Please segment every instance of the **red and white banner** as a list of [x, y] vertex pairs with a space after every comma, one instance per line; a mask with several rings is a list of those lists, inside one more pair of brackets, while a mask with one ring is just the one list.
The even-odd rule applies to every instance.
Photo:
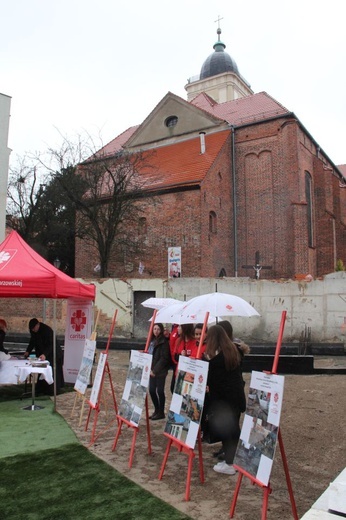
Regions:
[[75, 383], [79, 371], [83, 356], [85, 341], [90, 338], [93, 323], [93, 307], [91, 301], [68, 299], [67, 304], [66, 329], [65, 332], [64, 357], [64, 380], [68, 383]]

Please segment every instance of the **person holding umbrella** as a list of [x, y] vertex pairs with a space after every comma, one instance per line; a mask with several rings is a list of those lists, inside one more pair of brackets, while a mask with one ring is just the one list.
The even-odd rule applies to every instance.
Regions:
[[241, 355], [235, 345], [227, 335], [223, 327], [215, 324], [208, 329], [204, 359], [209, 361], [207, 388], [208, 396], [208, 407], [207, 411], [210, 435], [215, 439], [222, 442], [222, 447], [225, 454], [225, 460], [218, 463], [213, 468], [216, 472], [235, 476], [236, 472], [232, 464], [240, 435], [240, 414], [246, 410], [246, 400], [241, 368]]

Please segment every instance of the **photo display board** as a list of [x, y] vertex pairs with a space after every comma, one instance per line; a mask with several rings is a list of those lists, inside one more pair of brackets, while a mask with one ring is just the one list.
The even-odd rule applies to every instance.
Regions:
[[234, 464], [238, 466], [254, 477], [260, 482], [266, 486], [268, 485], [274, 458], [278, 437], [280, 419], [283, 399], [284, 377], [276, 374], [269, 374], [254, 371], [251, 376], [250, 387], [244, 419], [239, 442], [234, 460]]
[[88, 385], [90, 381], [90, 377], [94, 360], [96, 347], [96, 341], [86, 339], [81, 364], [74, 387], [74, 389], [83, 395], [85, 394]]
[[96, 372], [93, 386], [91, 392], [90, 400], [89, 402], [95, 409], [98, 403], [100, 390], [103, 376], [107, 359], [107, 354], [105, 353], [101, 353], [99, 359]]
[[198, 359], [194, 359], [184, 356], [179, 356], [178, 371], [176, 379], [175, 386], [165, 428], [165, 432], [176, 438], [189, 447], [193, 449], [195, 446], [200, 425], [205, 397], [209, 363]]
[[145, 406], [145, 400], [148, 390], [152, 359], [152, 355], [147, 353], [140, 352], [135, 350], [131, 350], [130, 362], [122, 398], [120, 405], [118, 414], [125, 419], [133, 424], [138, 426]]

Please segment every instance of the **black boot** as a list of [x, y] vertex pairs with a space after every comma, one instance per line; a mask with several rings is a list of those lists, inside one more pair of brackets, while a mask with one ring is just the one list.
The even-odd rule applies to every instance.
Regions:
[[164, 412], [160, 411], [157, 412], [157, 413], [152, 416], [152, 420], [157, 420], [164, 419], [165, 417], [165, 416]]

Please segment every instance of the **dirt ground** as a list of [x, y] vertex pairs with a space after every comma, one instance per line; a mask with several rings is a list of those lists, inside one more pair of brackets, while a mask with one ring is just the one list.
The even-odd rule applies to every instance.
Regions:
[[[229, 518], [230, 507], [238, 477], [214, 473], [212, 468], [215, 463], [212, 453], [219, 448], [220, 444], [211, 445], [203, 443], [203, 463], [206, 481], [202, 484], [199, 479], [199, 468], [197, 456], [193, 464], [190, 501], [185, 501], [185, 490], [187, 471], [187, 456], [172, 446], [162, 480], [158, 479], [168, 439], [163, 435], [165, 421], [150, 421], [150, 430], [152, 453], [148, 455], [148, 439], [145, 418], [141, 420], [135, 446], [135, 453], [132, 468], [128, 467], [132, 439], [134, 430], [123, 426], [116, 449], [111, 451], [117, 429], [116, 416], [109, 383], [106, 376], [100, 412], [95, 423], [95, 410], [91, 412], [88, 429], [85, 430], [89, 408], [87, 402], [82, 416], [81, 399], [73, 392], [57, 396], [57, 410], [73, 429], [83, 445], [88, 446], [91, 451], [133, 481], [196, 520], [225, 519]], [[284, 400], [281, 418], [281, 432], [299, 519], [305, 513], [328, 486], [346, 466], [346, 425], [345, 416], [346, 406], [345, 375], [285, 375]], [[284, 520], [293, 518], [280, 449], [277, 447], [270, 483], [272, 490], [269, 500], [267, 520]], [[244, 477], [241, 484], [234, 517], [239, 520], [255, 520], [261, 518], [263, 491]], [[119, 351], [109, 351], [108, 361], [117, 404], [121, 401], [129, 360], [129, 352]], [[323, 359], [315, 362], [320, 367], [334, 366], [335, 359]], [[171, 377], [169, 372], [166, 385], [167, 409], [170, 403], [169, 385]], [[251, 374], [244, 374], [247, 394]], [[96, 439], [90, 446], [94, 424]], [[149, 411], [153, 407], [149, 397]]]

